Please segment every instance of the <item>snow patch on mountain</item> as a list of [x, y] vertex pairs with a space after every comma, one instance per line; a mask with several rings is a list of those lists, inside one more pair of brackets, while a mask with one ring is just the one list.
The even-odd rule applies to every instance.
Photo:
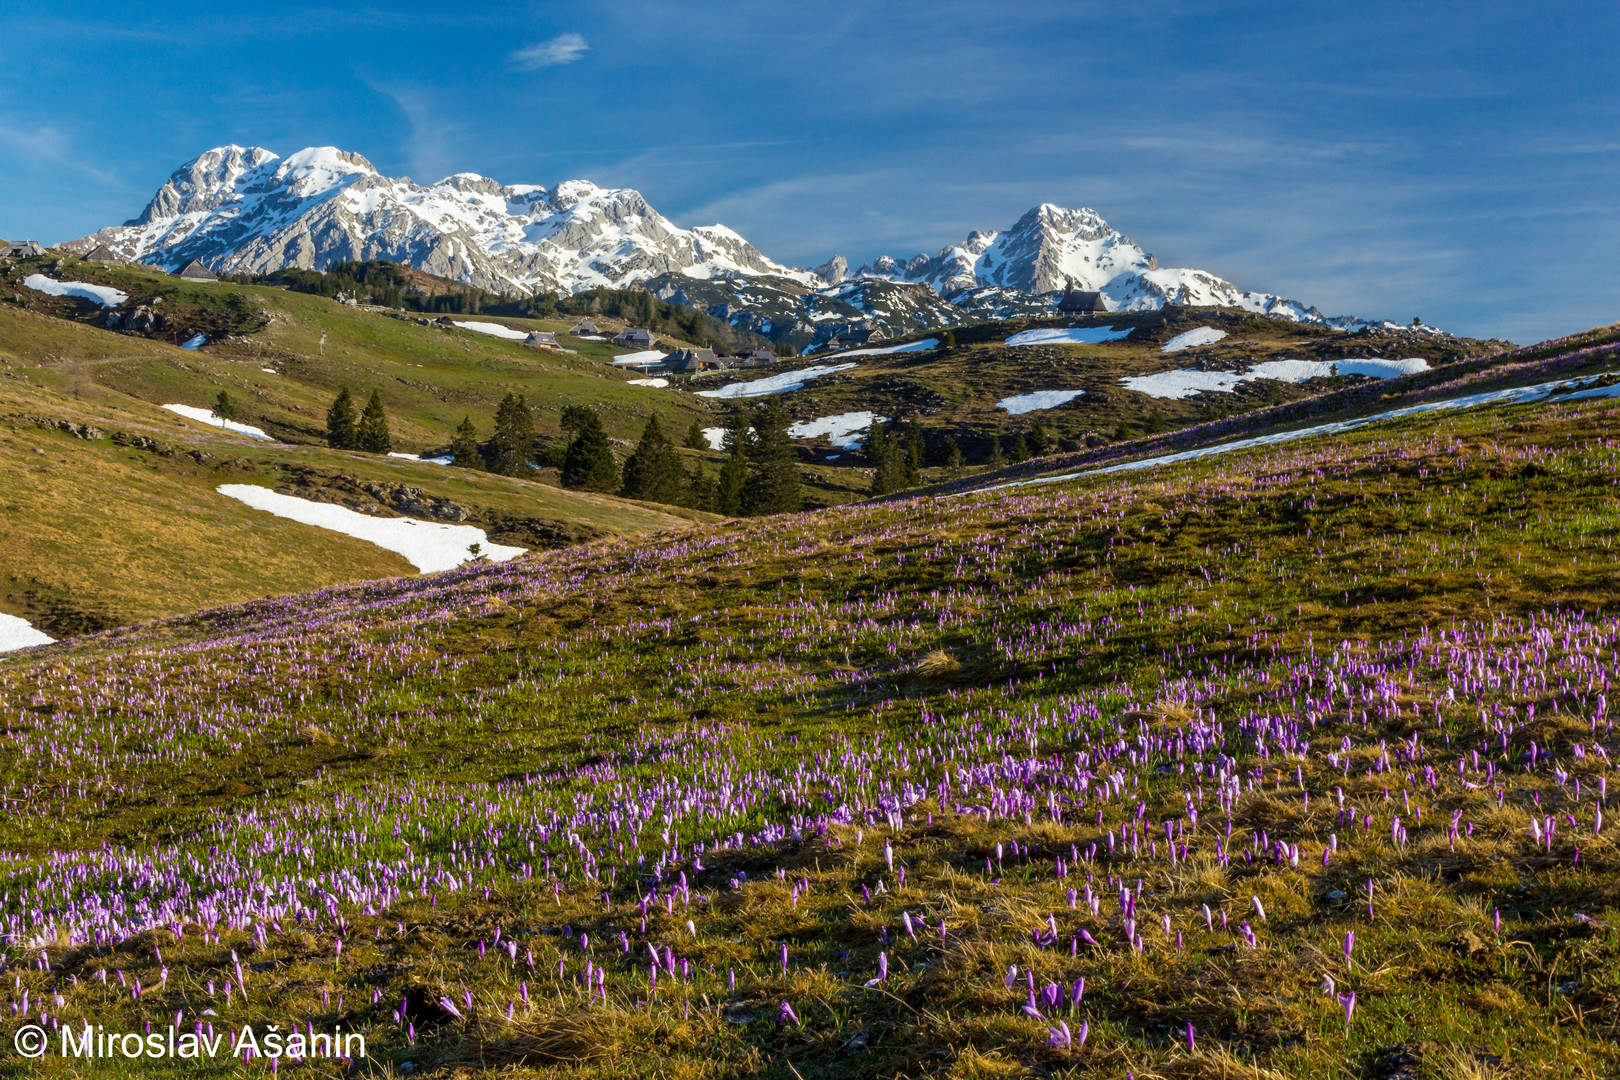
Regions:
[[894, 334], [1020, 314], [1048, 315], [1065, 284], [1101, 293], [1106, 311], [1154, 310], [1167, 304], [1228, 306], [1317, 325], [1397, 327], [1392, 323], [1325, 317], [1316, 308], [1272, 294], [1250, 292], [1201, 269], [1159, 267], [1157, 260], [1091, 209], [1037, 205], [1006, 230], [977, 231], [931, 256], [879, 257], [853, 273], [840, 255], [811, 270], [780, 265], [721, 223], [682, 229], [653, 209], [638, 191], [570, 179], [554, 186], [506, 185], [475, 173], [458, 173], [429, 184], [382, 175], [366, 158], [334, 147], [311, 147], [282, 159], [268, 149], [229, 145], [210, 150], [177, 169], [137, 218], [62, 246], [83, 253], [103, 244], [120, 256], [173, 270], [196, 258], [224, 273], [266, 273], [288, 267], [319, 268], [347, 260], [386, 259], [496, 292], [528, 294], [654, 283], [660, 296], [700, 308], [777, 340], [824, 342], [831, 323], [864, 317]]

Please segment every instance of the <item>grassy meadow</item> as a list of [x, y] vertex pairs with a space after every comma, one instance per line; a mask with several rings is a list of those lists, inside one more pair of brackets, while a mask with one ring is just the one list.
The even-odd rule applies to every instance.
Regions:
[[1606, 798], [1616, 753], [1609, 682], [1620, 678], [1618, 405], [1596, 398], [1438, 414], [1153, 469], [621, 537], [437, 575], [338, 585], [118, 630], [0, 659], [0, 935], [4, 1042], [24, 1023], [224, 1034], [277, 1027], [364, 1032], [368, 1056], [169, 1062], [0, 1058], [0, 1076], [288, 1075], [622, 1077], [1608, 1077], [1620, 1070], [1620, 856]]

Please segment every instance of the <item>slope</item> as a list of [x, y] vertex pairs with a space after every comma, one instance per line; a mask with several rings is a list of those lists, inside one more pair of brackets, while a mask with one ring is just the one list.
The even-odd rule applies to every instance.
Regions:
[[570, 1076], [1211, 1076], [1388, 1074], [1402, 1060], [1445, 1074], [1614, 1072], [1620, 913], [1614, 828], [1602, 821], [1617, 743], [1606, 698], [1620, 641], [1612, 558], [1620, 517], [1614, 398], [1411, 416], [1326, 437], [1058, 484], [791, 515], [549, 553], [527, 561], [254, 603], [0, 661], [7, 713], [0, 840], [13, 856], [2, 912], [19, 1019], [240, 1030], [289, 1016], [361, 1033], [383, 1067], [447, 1076], [491, 1066]]
[[[533, 550], [643, 530], [679, 528], [710, 515], [559, 489], [552, 469], [530, 480], [326, 448], [323, 417], [339, 386], [384, 394], [397, 449], [417, 453], [444, 447], [465, 415], [487, 436], [496, 404], [507, 391], [529, 396], [542, 434], [559, 440], [558, 415], [569, 403], [596, 407], [610, 433], [627, 445], [654, 413], [675, 431], [711, 414], [705, 403], [649, 393], [603, 362], [612, 347], [590, 342], [545, 354], [479, 332], [423, 326], [314, 297], [274, 289], [183, 283], [139, 269], [77, 264], [52, 272], [65, 279], [96, 278], [130, 293], [126, 311], [144, 306], [167, 313], [171, 341], [102, 329], [96, 305], [20, 289], [24, 304], [0, 302], [0, 544], [8, 554], [0, 573], [0, 611], [22, 617], [56, 637], [268, 595], [412, 572], [408, 561], [363, 541], [272, 517], [217, 494], [220, 484], [256, 483], [385, 517], [430, 515], [483, 528], [492, 540]], [[274, 442], [224, 432], [162, 408], [176, 404], [207, 414], [221, 390], [238, 402], [238, 423], [269, 432]], [[234, 326], [197, 350], [179, 349], [171, 340], [204, 326], [219, 331]], [[50, 258], [12, 274], [54, 267]]]

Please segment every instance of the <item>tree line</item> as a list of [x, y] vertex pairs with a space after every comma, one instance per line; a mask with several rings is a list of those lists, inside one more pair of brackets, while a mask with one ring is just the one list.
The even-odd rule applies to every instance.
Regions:
[[[532, 411], [523, 395], [508, 392], [497, 407], [488, 439], [482, 439], [471, 415], [462, 418], [449, 445], [450, 466], [514, 476], [527, 476], [543, 466], [557, 467], [562, 487], [739, 516], [798, 510], [802, 504], [796, 449], [787, 431], [792, 419], [778, 400], [735, 418], [722, 440], [727, 459], [715, 476], [698, 460], [689, 469], [656, 414], [648, 418], [636, 447], [620, 465], [596, 410], [571, 404], [561, 414], [562, 440], [550, 440], [536, 435]], [[333, 448], [386, 454], [393, 446], [381, 394], [375, 391], [357, 415], [352, 391], [343, 387], [327, 412], [327, 443]], [[689, 449], [706, 450], [710, 445], [698, 421], [693, 419], [681, 443]], [[235, 415], [234, 404], [222, 393], [216, 411], [224, 419]]]

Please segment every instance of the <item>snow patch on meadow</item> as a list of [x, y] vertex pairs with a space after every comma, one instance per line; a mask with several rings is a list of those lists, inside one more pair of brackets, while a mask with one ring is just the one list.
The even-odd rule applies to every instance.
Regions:
[[879, 417], [871, 411], [855, 411], [799, 422], [788, 427], [787, 431], [792, 438], [811, 439], [826, 436], [831, 444], [846, 450], [858, 449], [863, 443], [865, 435], [875, 421], [887, 422], [889, 417]]
[[722, 427], [701, 428], [702, 434], [707, 441], [710, 449], [716, 451], [724, 450], [724, 441], [726, 429]]
[[0, 613], [0, 653], [41, 645], [53, 643], [54, 639], [33, 627], [28, 621], [20, 617]]
[[452, 321], [454, 326], [464, 329], [509, 340], [522, 341], [526, 340], [529, 335], [527, 331], [515, 330], [509, 327], [496, 323], [473, 321]]
[[1121, 385], [1156, 398], [1181, 400], [1202, 392], [1230, 392], [1240, 383], [1264, 379], [1298, 384], [1316, 378], [1360, 376], [1383, 379], [1429, 370], [1428, 362], [1421, 358], [1390, 360], [1374, 358], [1348, 358], [1339, 361], [1285, 360], [1266, 361], [1255, 365], [1246, 372], [1181, 369], [1148, 375], [1122, 378]]
[[25, 286], [36, 291], [59, 297], [74, 297], [92, 300], [106, 307], [117, 307], [129, 299], [128, 294], [114, 288], [75, 281], [59, 282], [41, 274], [32, 274], [23, 279]]
[[453, 461], [453, 457], [449, 456], [424, 457], [420, 455], [398, 452], [389, 452], [387, 456], [392, 458], [443, 465], [450, 465]]
[[997, 402], [997, 407], [1004, 409], [1011, 415], [1018, 415], [1058, 407], [1084, 394], [1084, 390], [1055, 390], [1039, 391], [1007, 397]]
[[479, 543], [483, 555], [492, 562], [503, 562], [524, 553], [526, 549], [490, 543], [484, 530], [473, 526], [430, 522], [407, 518], [383, 518], [362, 514], [344, 507], [284, 495], [256, 485], [226, 484], [215, 489], [221, 494], [277, 516], [364, 540], [403, 556], [423, 573], [452, 569], [473, 559], [470, 546]]
[[805, 383], [829, 374], [853, 368], [855, 363], [831, 365], [819, 365], [784, 373], [753, 381], [732, 384], [715, 389], [697, 392], [697, 396], [726, 399], [763, 396], [800, 389]]
[[653, 378], [644, 378], [628, 380], [627, 385], [641, 386], [659, 388], [664, 388], [669, 386], [669, 382], [668, 378], [657, 377]]
[[920, 341], [885, 347], [879, 347], [841, 351], [835, 354], [840, 357], [873, 356], [880, 356], [932, 350], [939, 345], [939, 340], [935, 338], [929, 338]]
[[613, 357], [611, 363], [616, 366], [645, 367], [661, 363], [668, 357], [656, 348]]
[[271, 437], [258, 427], [219, 418], [208, 409], [176, 404], [164, 404], [162, 408], [200, 423], [267, 441], [273, 441]]
[[1165, 464], [1194, 460], [1250, 448], [1280, 444], [1318, 436], [1343, 434], [1370, 424], [1433, 412], [1495, 406], [1510, 406], [1545, 401], [1561, 390], [1574, 391], [1556, 396], [1556, 402], [1598, 398], [1620, 398], [1620, 384], [1581, 389], [1602, 375], [1593, 375], [1481, 393], [1441, 401], [1424, 403], [1363, 417], [1259, 436], [1227, 443], [1132, 461], [1110, 466], [1012, 482], [981, 489], [987, 492], [1032, 485], [1057, 483], [1082, 477], [1145, 469]]
[[1011, 346], [1024, 346], [1058, 344], [1098, 344], [1126, 337], [1133, 331], [1129, 328], [1122, 330], [1098, 327], [1094, 328], [1064, 328], [1027, 330], [1013, 335], [1005, 340], [1004, 344]]
[[1215, 343], [1226, 338], [1228, 332], [1205, 326], [1195, 328], [1174, 336], [1161, 347], [1161, 352], [1168, 353]]

